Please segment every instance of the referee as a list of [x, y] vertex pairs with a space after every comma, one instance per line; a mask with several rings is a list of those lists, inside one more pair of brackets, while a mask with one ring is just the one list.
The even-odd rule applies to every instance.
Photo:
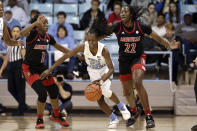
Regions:
[[[7, 49], [7, 53], [5, 57], [4, 61], [0, 70], [0, 77], [1, 75], [1, 74], [8, 64], [8, 90], [18, 103], [18, 111], [13, 113], [12, 115], [15, 116], [22, 116], [24, 115], [24, 111], [28, 109], [28, 107], [25, 103], [25, 87], [26, 85], [25, 80], [22, 74], [22, 65], [23, 59], [25, 55], [25, 50], [24, 46], [8, 46]], [[15, 40], [20, 40], [20, 34], [21, 28], [18, 26], [14, 26], [11, 32], [12, 39]]]

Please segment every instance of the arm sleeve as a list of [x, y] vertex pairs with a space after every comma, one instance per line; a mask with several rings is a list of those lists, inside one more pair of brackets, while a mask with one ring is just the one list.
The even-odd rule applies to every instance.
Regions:
[[140, 27], [141, 27], [143, 33], [150, 35], [152, 32], [152, 30], [150, 26], [146, 25], [140, 23]]
[[30, 35], [26, 38], [26, 42], [31, 42], [37, 35], [37, 31], [34, 29], [33, 28], [30, 32]]
[[56, 42], [53, 36], [51, 35], [49, 35], [50, 38], [49, 45], [53, 45], [57, 43]]

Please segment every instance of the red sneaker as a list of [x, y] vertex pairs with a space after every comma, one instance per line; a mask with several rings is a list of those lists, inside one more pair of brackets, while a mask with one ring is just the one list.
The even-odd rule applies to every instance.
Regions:
[[69, 126], [69, 122], [65, 120], [62, 116], [61, 114], [59, 117], [55, 117], [53, 113], [52, 115], [49, 116], [50, 120], [57, 122], [61, 125], [65, 127], [68, 127]]
[[36, 125], [35, 128], [38, 129], [42, 129], [46, 126], [44, 126], [44, 122], [43, 119], [37, 119]]

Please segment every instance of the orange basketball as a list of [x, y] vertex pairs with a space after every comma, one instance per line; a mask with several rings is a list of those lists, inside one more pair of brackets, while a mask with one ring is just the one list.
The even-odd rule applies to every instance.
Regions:
[[99, 85], [95, 84], [90, 84], [85, 88], [84, 93], [86, 98], [90, 101], [97, 101], [101, 98], [102, 94], [102, 91]]

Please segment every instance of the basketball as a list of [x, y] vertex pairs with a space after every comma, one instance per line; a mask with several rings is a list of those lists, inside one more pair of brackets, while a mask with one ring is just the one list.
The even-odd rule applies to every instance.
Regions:
[[97, 101], [101, 98], [102, 94], [102, 91], [99, 85], [95, 84], [90, 84], [85, 88], [84, 93], [86, 98], [90, 101]]

